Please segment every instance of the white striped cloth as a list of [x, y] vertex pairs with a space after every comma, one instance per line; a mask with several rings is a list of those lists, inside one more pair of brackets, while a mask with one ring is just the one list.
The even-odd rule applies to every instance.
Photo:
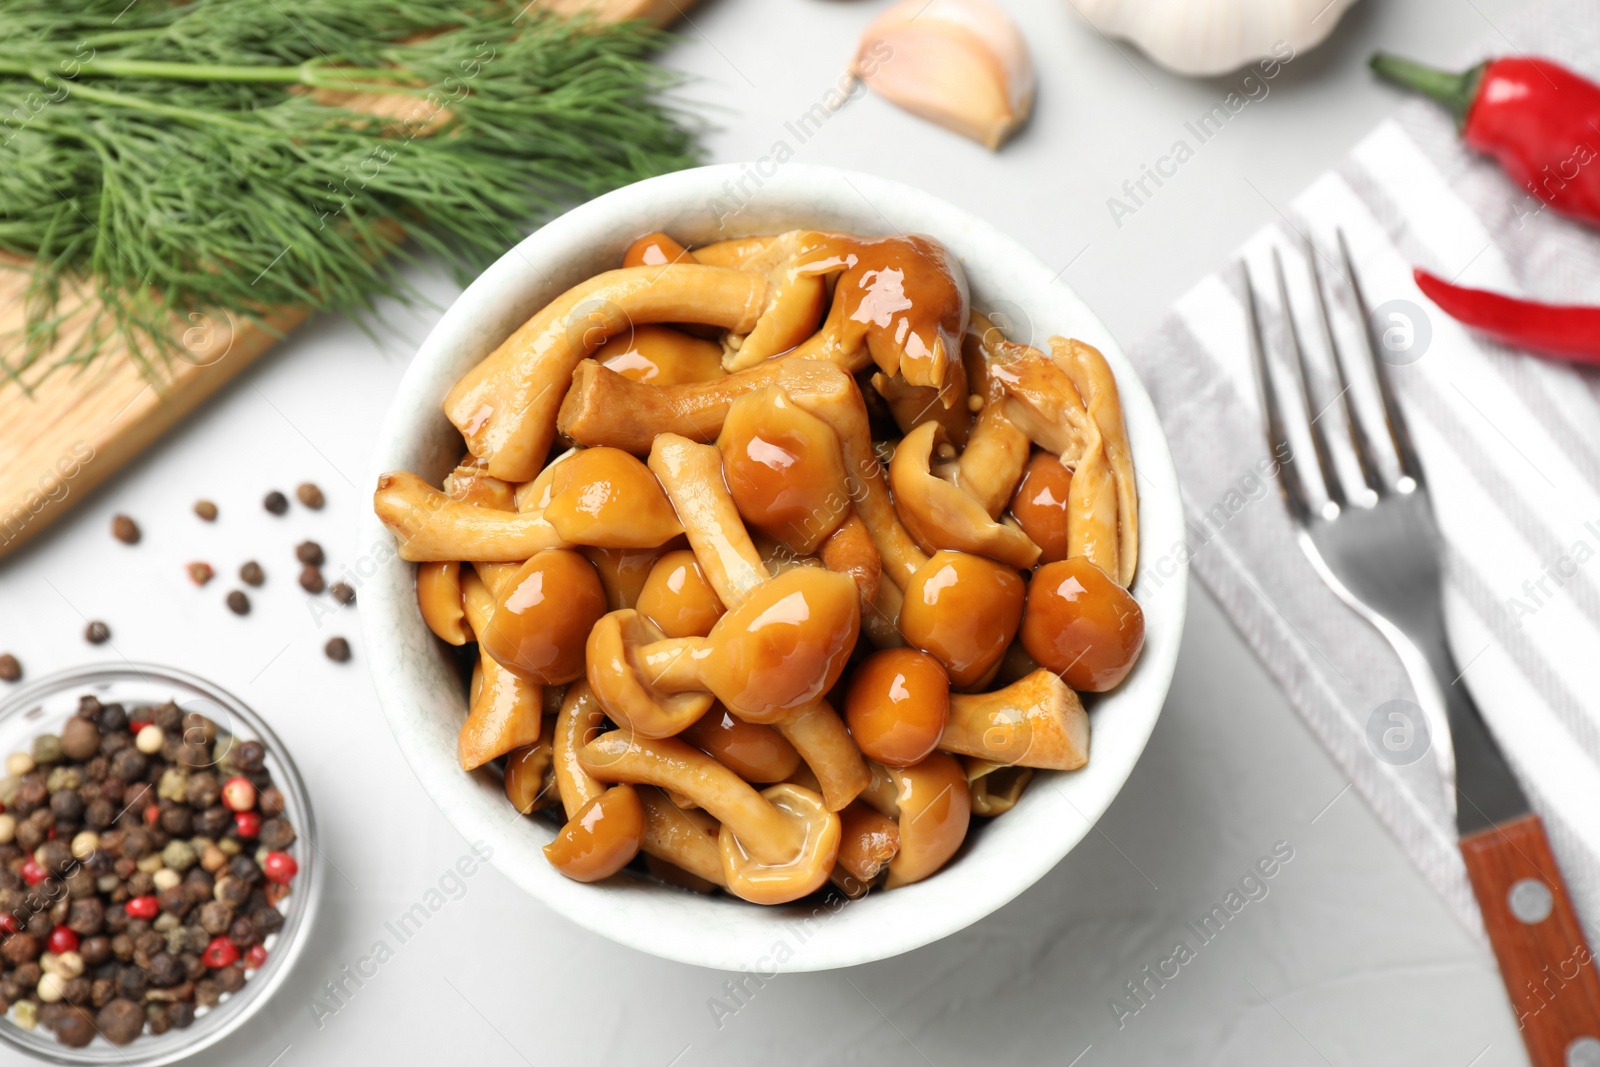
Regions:
[[[1370, 305], [1402, 298], [1421, 308], [1432, 339], [1420, 360], [1391, 368], [1446, 541], [1446, 612], [1452, 648], [1470, 691], [1545, 823], [1592, 942], [1600, 931], [1600, 373], [1547, 362], [1474, 335], [1433, 307], [1411, 280], [1413, 264], [1464, 284], [1557, 302], [1600, 304], [1600, 231], [1544, 209], [1486, 160], [1463, 147], [1445, 110], [1421, 101], [1407, 104], [1294, 201], [1283, 224], [1258, 233], [1243, 247], [1269, 320], [1279, 315], [1270, 257], [1275, 245], [1283, 255], [1318, 398], [1350, 486], [1356, 475], [1330, 365], [1313, 314], [1301, 236], [1315, 240], [1341, 340], [1359, 353], [1353, 310], [1336, 269], [1335, 227], [1344, 229]], [[1376, 758], [1367, 740], [1367, 720], [1382, 703], [1412, 693], [1388, 645], [1323, 586], [1299, 551], [1274, 483], [1261, 476], [1268, 458], [1250, 366], [1242, 283], [1235, 263], [1208, 277], [1183, 297], [1161, 327], [1131, 352], [1172, 440], [1189, 521], [1191, 564], [1363, 795], [1468, 927], [1481, 930], [1432, 761], [1397, 768]], [[1471, 57], [1461, 66], [1510, 50], [1546, 56], [1600, 81], [1600, 25], [1591, 0], [1560, 0], [1524, 14]], [[1375, 412], [1370, 375], [1351, 383], [1359, 411]], [[1268, 341], [1286, 374], [1282, 334]], [[1147, 581], [1161, 557], [1141, 564]]]

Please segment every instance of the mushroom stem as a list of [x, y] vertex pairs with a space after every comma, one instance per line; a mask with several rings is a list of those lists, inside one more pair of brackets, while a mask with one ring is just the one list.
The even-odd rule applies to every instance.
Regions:
[[675, 738], [643, 739], [619, 730], [598, 737], [579, 752], [579, 760], [589, 773], [602, 781], [647, 784], [686, 796], [719, 820], [738, 840], [747, 853], [763, 864], [782, 864], [792, 861], [805, 843], [805, 829], [779, 811], [749, 784], [706, 754]]
[[520, 562], [545, 549], [565, 547], [565, 542], [540, 513], [515, 513], [485, 508], [451, 499], [410, 472], [400, 471], [380, 475], [374, 497], [374, 510], [398, 540], [400, 558], [414, 562], [452, 560], [457, 561]]
[[816, 776], [828, 811], [838, 811], [844, 808], [866, 788], [872, 778], [866, 763], [841, 719], [828, 702], [824, 700], [789, 713], [774, 724]]
[[638, 668], [650, 682], [651, 687], [663, 693], [678, 693], [705, 690], [696, 658], [698, 654], [704, 654], [707, 648], [707, 638], [690, 637], [677, 639], [669, 638], [639, 647], [635, 653]]
[[1076, 694], [1054, 673], [1041, 669], [1003, 689], [983, 694], [952, 694], [949, 718], [938, 747], [943, 750], [1008, 765], [1071, 771], [1087, 764], [1089, 744], [1089, 720]]
[[1030, 454], [1030, 439], [1006, 416], [1004, 402], [988, 401], [981, 409], [957, 464], [955, 484], [979, 503], [992, 518], [997, 518], [1005, 509], [1024, 473]]
[[1052, 359], [1071, 380], [1085, 400], [1091, 420], [1099, 430], [1105, 455], [1115, 484], [1117, 520], [1117, 570], [1108, 572], [1124, 589], [1132, 583], [1136, 569], [1138, 546], [1138, 498], [1129, 442], [1115, 378], [1102, 352], [1080, 341], [1051, 337]]
[[731, 609], [741, 604], [751, 591], [771, 577], [746, 529], [725, 482], [721, 453], [714, 446], [699, 444], [670, 432], [656, 437], [650, 452], [649, 466], [660, 482], [677, 513], [706, 578], [725, 605]]
[[[470, 771], [516, 748], [534, 744], [540, 737], [542, 710], [542, 691], [539, 685], [521, 678], [503, 667], [480, 645], [479, 652], [481, 679], [477, 694], [458, 735], [458, 758], [463, 769]], [[493, 598], [477, 574], [469, 570], [461, 575], [466, 618], [475, 632], [481, 634], [486, 631], [493, 608]]]
[[715, 831], [710, 834], [657, 789], [642, 785], [637, 791], [646, 816], [641, 851], [658, 859], [666, 861], [696, 877], [719, 887], [726, 887]]
[[990, 377], [1002, 387], [1007, 397], [1004, 409], [1006, 416], [1032, 440], [1058, 456], [1068, 465], [1075, 466], [1082, 453], [1091, 423], [1080, 395], [1069, 377], [1038, 349], [1000, 339], [991, 344], [992, 355], [988, 365]]
[[826, 569], [847, 575], [856, 585], [861, 598], [863, 612], [870, 611], [878, 596], [882, 569], [882, 561], [866, 527], [858, 515], [852, 510], [821, 546], [820, 557]]
[[926, 552], [950, 549], [982, 555], [1021, 569], [1032, 567], [1041, 551], [1022, 530], [995, 522], [980, 503], [963, 490], [933, 475], [929, 468], [930, 456], [944, 433], [939, 423], [928, 421], [915, 428], [898, 444], [889, 471], [898, 512], [905, 525]]
[[604, 791], [605, 785], [584, 771], [576, 753], [599, 733], [605, 722], [604, 712], [586, 680], [580, 679], [569, 686], [557, 716], [552, 738], [554, 771], [557, 790], [569, 821], [584, 806]]
[[512, 482], [530, 481], [542, 465], [554, 434], [556, 413], [575, 366], [616, 332], [631, 323], [685, 322], [706, 323], [743, 333], [754, 327], [767, 301], [768, 280], [762, 274], [684, 263], [636, 267], [605, 272], [573, 287], [540, 310], [455, 384], [445, 400], [444, 412], [465, 437], [472, 454], [488, 460], [488, 473]]

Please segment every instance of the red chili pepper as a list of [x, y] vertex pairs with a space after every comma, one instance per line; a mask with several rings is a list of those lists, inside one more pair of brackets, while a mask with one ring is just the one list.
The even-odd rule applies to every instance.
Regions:
[[155, 919], [159, 912], [159, 903], [156, 897], [151, 895], [130, 898], [124, 905], [128, 917], [149, 920]]
[[1505, 58], [1488, 61], [1462, 74], [1438, 70], [1379, 52], [1371, 61], [1372, 68], [1385, 78], [1421, 92], [1451, 107], [1466, 144], [1497, 159], [1504, 170], [1533, 196], [1568, 215], [1600, 226], [1600, 86], [1547, 59]]
[[1577, 362], [1600, 363], [1600, 307], [1551, 305], [1519, 299], [1488, 291], [1456, 286], [1418, 267], [1413, 275], [1422, 292], [1451, 317], [1511, 345]]
[[202, 962], [209, 968], [218, 969], [231, 965], [239, 959], [240, 954], [238, 949], [231, 939], [224, 935], [213, 938], [201, 955]]

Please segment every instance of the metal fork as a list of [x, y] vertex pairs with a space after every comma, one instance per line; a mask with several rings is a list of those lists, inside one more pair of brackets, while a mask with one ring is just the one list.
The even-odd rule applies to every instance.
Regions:
[[[1391, 379], [1343, 232], [1336, 233], [1341, 272], [1362, 325], [1362, 357], [1374, 376], [1383, 432], [1371, 434], [1351, 402], [1348, 360], [1337, 341], [1315, 248], [1305, 243], [1320, 339], [1333, 365], [1362, 491], [1346, 494], [1328, 434], [1314, 402], [1308, 358], [1291, 306], [1281, 255], [1273, 248], [1273, 269], [1297, 398], [1287, 413], [1307, 425], [1315, 462], [1302, 464], [1292, 447], [1267, 350], [1263, 309], [1247, 266], [1243, 265], [1253, 361], [1268, 445], [1279, 461], [1278, 481], [1301, 548], [1324, 583], [1390, 643], [1411, 682], [1432, 752], [1455, 810], [1461, 851], [1534, 1067], [1600, 1065], [1600, 979], [1544, 830], [1465, 687], [1446, 638], [1442, 599], [1441, 540], [1421, 466]], [[1377, 456], [1381, 441], [1398, 476], [1387, 481]], [[1547, 1000], [1539, 983], [1553, 971], [1564, 976]], [[1327, 502], [1316, 508], [1307, 487], [1319, 482]], [[1405, 722], [1398, 736], [1417, 744], [1415, 722]]]

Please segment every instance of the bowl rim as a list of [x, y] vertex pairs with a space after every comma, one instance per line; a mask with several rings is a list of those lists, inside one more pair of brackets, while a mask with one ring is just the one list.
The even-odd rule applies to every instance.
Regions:
[[[426, 382], [433, 367], [450, 361], [486, 319], [497, 322], [497, 343], [522, 323], [520, 317], [501, 330], [506, 304], [525, 288], [557, 284], [538, 266], [539, 248], [577, 243], [613, 218], [660, 200], [659, 228], [672, 229], [672, 209], [702, 217], [714, 210], [715, 198], [751, 173], [755, 164], [731, 163], [678, 171], [627, 186], [577, 206], [529, 235], [488, 268], [453, 302], [419, 347], [392, 400], [375, 445], [369, 485], [394, 464], [405, 437], [427, 432], [409, 418], [441, 420], [441, 394]], [[845, 188], [876, 210], [885, 232], [899, 232], [878, 204], [892, 203], [891, 212], [913, 211], [941, 219], [931, 235], [949, 244], [958, 234], [985, 247], [985, 259], [1009, 261], [1038, 299], [1056, 302], [1078, 327], [1073, 332], [1099, 347], [1115, 371], [1125, 412], [1144, 429], [1138, 443], [1143, 483], [1161, 491], [1141, 490], [1141, 519], [1149, 514], [1142, 502], [1159, 495], [1171, 521], [1165, 534], [1182, 538], [1182, 509], [1171, 452], [1147, 390], [1109, 331], [1060, 276], [1010, 236], [959, 207], [900, 182], [838, 168], [788, 163], [757, 184], [757, 193], [803, 201], [822, 190], [842, 198]], [[1148, 741], [1170, 689], [1187, 606], [1187, 553], [1167, 554], [1175, 569], [1161, 578], [1165, 634], [1154, 648], [1149, 640], [1135, 673], [1146, 676], [1146, 700], [1123, 740], [1130, 752], [1111, 774], [1116, 780], [1086, 809], [1066, 798], [1081, 822], [1015, 861], [1010, 882], [986, 882], [974, 905], [957, 913], [924, 915], [884, 936], [875, 925], [872, 938], [817, 937], [802, 952], [756, 969], [759, 974], [848, 967], [893, 956], [941, 939], [989, 915], [1038, 881], [1083, 839], [1120, 792]], [[636, 901], [608, 900], [599, 887], [531, 873], [497, 851], [492, 861], [520, 889], [586, 930], [653, 955], [699, 966], [750, 971], [759, 944], [740, 941], [723, 930], [703, 931], [697, 939], [673, 929], [666, 913], [640, 922]], [[391, 733], [428, 797], [465, 839], [505, 840], [508, 821], [445, 802], [461, 774], [452, 753], [437, 752], [405, 718], [417, 699], [405, 689], [408, 665], [400, 645], [385, 630], [411, 597], [395, 598], [380, 584], [358, 599], [370, 672]], [[369, 507], [360, 513], [360, 544], [387, 547], [386, 566], [411, 568], [393, 551], [393, 540]], [[905, 901], [920, 887], [913, 886], [866, 898]], [[725, 229], [718, 237], [773, 231], [772, 225]], [[1149, 563], [1152, 544], [1141, 533], [1141, 553]], [[719, 908], [755, 907], [718, 899]], [[562, 292], [563, 286], [545, 294], [536, 307]], [[544, 280], [522, 278], [530, 267]], [[798, 217], [805, 208], [792, 204], [788, 214]], [[741, 211], [755, 199], [734, 202]]]
[[[194, 1038], [142, 1055], [138, 1045], [152, 1036], [144, 1034], [122, 1047], [98, 1040], [79, 1050], [61, 1044], [42, 1029], [26, 1031], [7, 1016], [0, 1017], [0, 1041], [38, 1059], [62, 1065], [115, 1064], [127, 1067], [162, 1067], [215, 1046], [251, 1020], [284, 984], [309, 940], [319, 909], [324, 874], [310, 793], [287, 747], [265, 719], [237, 696], [213, 682], [181, 669], [160, 664], [125, 661], [91, 663], [58, 671], [32, 681], [0, 700], [0, 724], [29, 713], [39, 702], [81, 686], [130, 680], [184, 686], [210, 699], [246, 724], [255, 738], [266, 743], [269, 761], [277, 763], [273, 782], [288, 795], [295, 817], [296, 843], [304, 842], [295, 892], [288, 898], [301, 900], [285, 914], [285, 923], [266, 965], [220, 1008], [239, 1007], [224, 1011], [214, 1008], [181, 1033]], [[220, 1020], [208, 1028], [205, 1024], [214, 1016]], [[41, 720], [38, 732], [49, 729]]]

